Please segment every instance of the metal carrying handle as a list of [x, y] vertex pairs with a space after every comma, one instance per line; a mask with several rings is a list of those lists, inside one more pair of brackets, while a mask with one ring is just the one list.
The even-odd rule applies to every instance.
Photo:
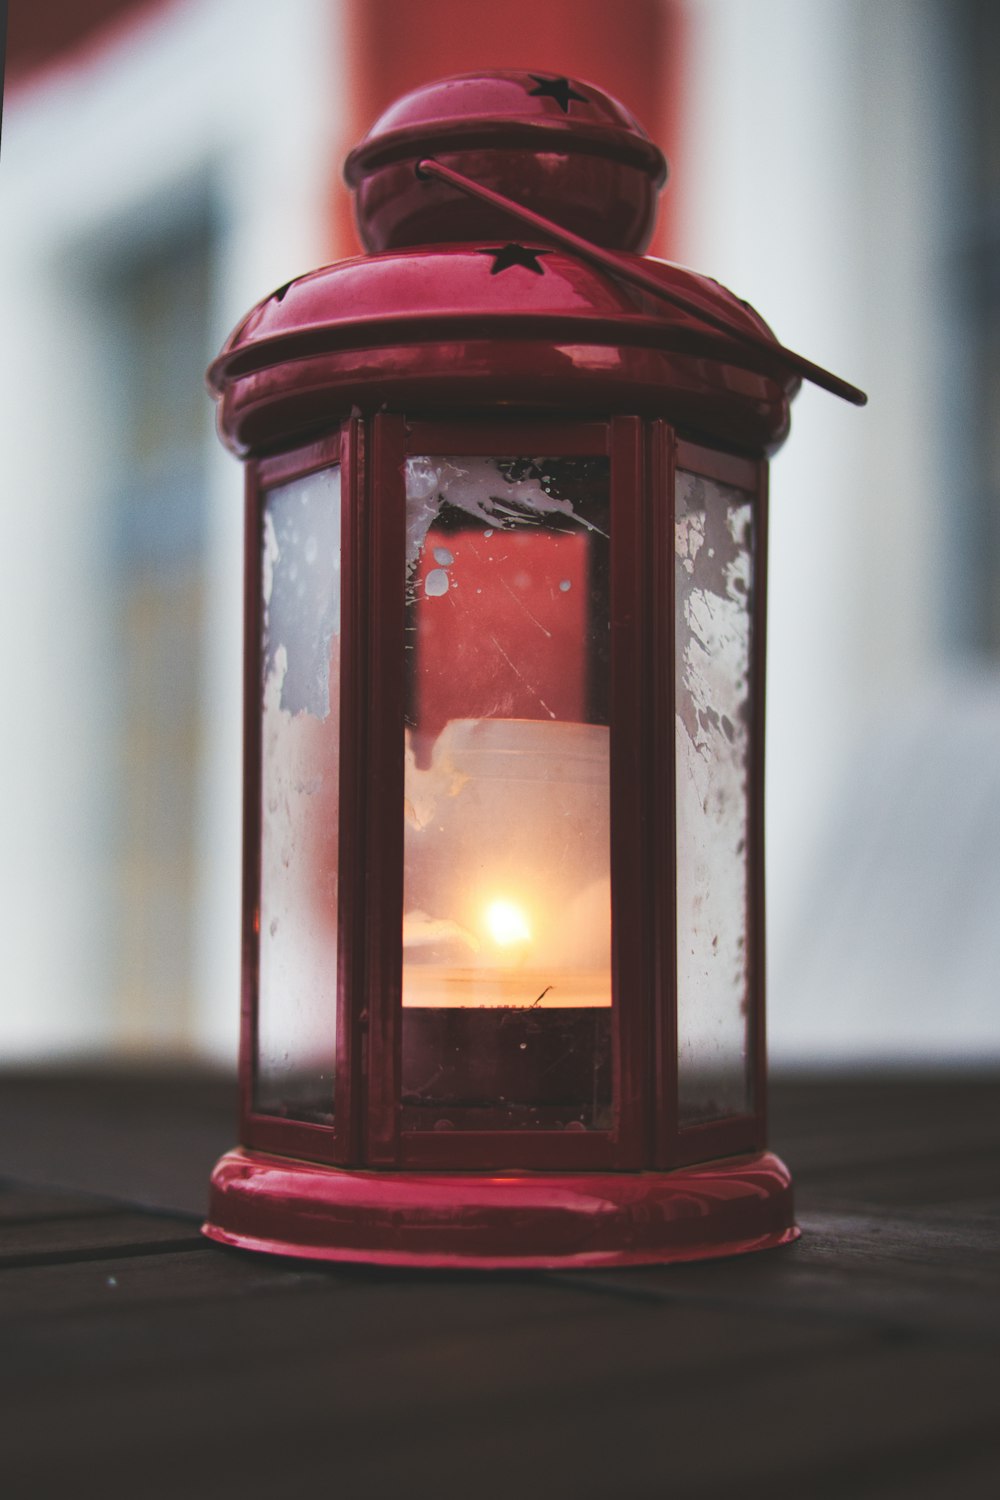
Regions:
[[734, 325], [718, 315], [700, 307], [682, 294], [664, 287], [654, 275], [612, 250], [600, 247], [527, 208], [443, 165], [433, 158], [423, 158], [416, 165], [416, 175], [423, 179], [435, 178], [516, 218], [545, 236], [618, 278], [629, 282], [677, 307], [721, 332], [784, 364], [810, 382], [859, 407], [866, 405], [868, 398], [863, 391], [784, 346], [772, 338]]

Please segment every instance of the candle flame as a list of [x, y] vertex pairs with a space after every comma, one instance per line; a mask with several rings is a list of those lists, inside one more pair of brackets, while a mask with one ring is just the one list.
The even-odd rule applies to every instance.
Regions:
[[486, 912], [486, 925], [491, 937], [496, 944], [503, 947], [531, 940], [531, 932], [523, 911], [514, 903], [504, 900], [498, 900], [491, 903]]

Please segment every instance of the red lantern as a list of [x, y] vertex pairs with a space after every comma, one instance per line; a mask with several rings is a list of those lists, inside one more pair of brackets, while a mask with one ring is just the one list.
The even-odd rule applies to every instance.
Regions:
[[224, 441], [247, 461], [246, 679], [242, 1144], [216, 1167], [207, 1234], [227, 1244], [316, 1258], [434, 1266], [596, 1266], [697, 1258], [781, 1244], [795, 1237], [789, 1173], [765, 1147], [762, 812], [767, 455], [782, 443], [801, 372], [855, 398], [858, 394], [779, 346], [753, 311], [709, 279], [641, 256], [666, 168], [661, 154], [623, 107], [590, 85], [538, 75], [493, 72], [425, 86], [392, 106], [346, 163], [371, 255], [307, 274], [257, 305], [210, 370]]

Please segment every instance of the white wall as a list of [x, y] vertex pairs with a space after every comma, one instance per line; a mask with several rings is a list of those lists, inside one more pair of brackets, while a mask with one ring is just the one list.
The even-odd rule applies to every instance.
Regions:
[[[7, 1059], [105, 1050], [116, 1043], [109, 998], [113, 871], [105, 838], [114, 744], [112, 631], [100, 584], [107, 565], [97, 551], [104, 480], [100, 403], [93, 398], [101, 333], [86, 295], [86, 261], [170, 214], [194, 181], [207, 177], [219, 205], [221, 227], [210, 344], [216, 348], [244, 311], [272, 287], [322, 261], [329, 235], [325, 220], [330, 164], [340, 148], [339, 5], [321, 0], [174, 0], [106, 49], [6, 100], [0, 188], [0, 359], [5, 545], [0, 552], [0, 593], [10, 693], [0, 748], [0, 884], [4, 950], [0, 1012], [0, 1054]], [[202, 848], [194, 1047], [223, 1059], [233, 1056], [238, 1015], [241, 552], [241, 471], [214, 438], [207, 395], [205, 437], [211, 457], [209, 576], [202, 691], [206, 710], [199, 821]]]
[[976, 745], [987, 766], [1000, 759], [1000, 693], [990, 671], [958, 671], [945, 646], [950, 577], [948, 472], [963, 452], [962, 355], [951, 333], [947, 249], [961, 173], [940, 6], [902, 0], [691, 0], [689, 130], [682, 163], [683, 260], [714, 275], [756, 306], [783, 341], [868, 390], [871, 405], [861, 412], [807, 386], [794, 405], [792, 437], [773, 465], [768, 673], [768, 860], [771, 1054], [775, 1059], [958, 1057], [1000, 1049], [995, 961], [1000, 910], [971, 917], [967, 886], [997, 888], [996, 861], [971, 839], [967, 800], [997, 808], [1000, 780], [984, 771], [970, 784], [975, 755], [954, 756], [954, 739]]
[[[952, 132], [942, 5], [902, 0], [689, 0], [688, 131], [670, 189], [681, 200], [683, 258], [757, 305], [784, 341], [870, 390], [864, 413], [807, 388], [795, 404], [792, 439], [773, 467], [768, 774], [772, 1055], [783, 1058], [995, 1055], [1000, 887], [994, 833], [1000, 801], [1000, 692], [990, 670], [956, 670], [945, 649], [947, 612], [957, 586], [947, 548], [950, 468], [963, 450], [963, 351], [954, 336], [944, 270], [963, 153]], [[83, 288], [87, 259], [176, 205], [194, 180], [208, 175], [221, 209], [212, 345], [264, 292], [324, 258], [329, 177], [343, 153], [341, 15], [336, 0], [172, 0], [110, 50], [6, 100], [0, 186], [0, 396], [4, 521], [0, 592], [9, 697], [0, 742], [0, 902], [4, 958], [0, 978], [0, 1052], [8, 1059], [106, 1049], [117, 1041], [109, 999], [113, 870], [103, 838], [112, 791], [113, 631], [101, 589], [98, 512], [104, 501], [104, 441], [94, 375], [99, 336]], [[203, 689], [207, 731], [199, 812], [202, 848], [195, 1048], [230, 1059], [238, 1023], [241, 470], [213, 438], [206, 398], [211, 530]]]

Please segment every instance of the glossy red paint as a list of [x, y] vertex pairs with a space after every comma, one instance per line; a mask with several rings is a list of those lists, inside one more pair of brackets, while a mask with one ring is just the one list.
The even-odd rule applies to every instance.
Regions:
[[[236, 329], [209, 373], [224, 442], [248, 461], [242, 1147], [217, 1167], [207, 1234], [225, 1243], [316, 1258], [427, 1266], [619, 1265], [737, 1253], [794, 1239], [790, 1177], [765, 1148], [762, 796], [766, 456], [784, 439], [798, 382], [759, 316], [709, 278], [619, 248], [638, 239], [639, 200], [660, 178], [662, 159], [626, 111], [586, 84], [540, 92], [536, 75], [495, 74], [430, 86], [388, 112], [350, 161], [371, 243], [402, 246], [307, 274], [261, 302]], [[410, 1128], [401, 1107], [403, 829], [405, 461], [413, 455], [600, 457], [609, 461], [612, 523], [609, 554], [611, 881], [611, 1109], [598, 1129], [504, 1128], [503, 1110], [445, 1130]], [[338, 974], [333, 1124], [258, 1112], [254, 1104], [261, 839], [260, 684], [262, 503], [267, 490], [335, 462], [341, 464], [343, 553]], [[750, 639], [752, 711], [748, 843], [747, 1113], [681, 1130], [677, 1110], [674, 773], [674, 476], [678, 467], [743, 489], [752, 503], [756, 586]], [[512, 228], [458, 192], [450, 206], [413, 169], [428, 148], [446, 144], [467, 173], [474, 157], [489, 184], [541, 192], [526, 163], [542, 139], [560, 163], [544, 207], [559, 223], [581, 225], [612, 170], [631, 209], [609, 215], [604, 242], [687, 306], [676, 305], [540, 236], [498, 257]], [[466, 243], [410, 244], [423, 232]]]
[[[752, 348], [707, 326], [702, 320], [532, 237], [526, 243], [545, 251], [542, 276], [516, 267], [494, 276], [486, 235], [478, 244], [439, 245], [349, 261], [302, 276], [261, 303], [236, 329], [209, 371], [210, 386], [219, 399], [219, 433], [234, 453], [244, 456], [307, 440], [356, 407], [372, 410], [419, 405], [420, 411], [454, 416], [505, 407], [521, 414], [578, 411], [581, 415], [625, 411], [662, 417], [745, 450], [771, 452], [788, 434], [790, 400], [799, 388], [799, 377]], [[766, 323], [718, 283], [678, 266], [647, 260], [642, 265], [670, 290], [754, 333], [768, 334]]]
[[583, 1269], [698, 1260], [775, 1247], [796, 1240], [790, 1175], [779, 1159], [767, 1152], [667, 1173], [384, 1172], [335, 1170], [234, 1149], [220, 1161], [213, 1176], [210, 1216], [204, 1233], [222, 1245], [326, 1261], [443, 1269]]
[[552, 212], [561, 224], [601, 244], [642, 251], [652, 235], [657, 195], [668, 174], [665, 159], [628, 110], [593, 86], [545, 75], [517, 73], [496, 71], [450, 78], [416, 89], [385, 111], [347, 160], [344, 176], [355, 191], [359, 230], [366, 249], [377, 251], [437, 242], [514, 237], [522, 228], [502, 207], [478, 204], [446, 184], [420, 185], [414, 169], [423, 156], [439, 155], [443, 163], [542, 213]]

